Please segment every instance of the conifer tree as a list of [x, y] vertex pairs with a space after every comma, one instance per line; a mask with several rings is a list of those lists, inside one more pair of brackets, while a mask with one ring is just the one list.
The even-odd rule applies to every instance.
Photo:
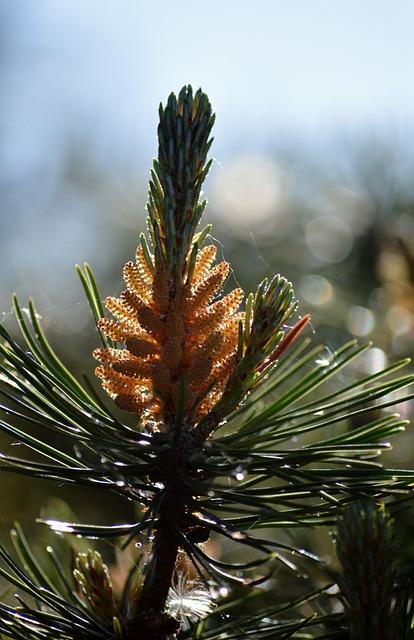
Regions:
[[[225, 289], [231, 265], [217, 261], [216, 247], [201, 221], [206, 202], [200, 199], [202, 186], [212, 161], [208, 159], [214, 116], [207, 95], [186, 86], [159, 109], [158, 151], [149, 182], [147, 233], [140, 236], [135, 258], [123, 266], [124, 292], [102, 302], [91, 267], [77, 268], [102, 344], [92, 352], [103, 393], [88, 379], [79, 380], [67, 369], [46, 338], [33, 302], [29, 301], [29, 322], [15, 296], [14, 307], [25, 346], [0, 327], [0, 430], [31, 451], [24, 457], [0, 456], [0, 470], [82, 487], [91, 486], [135, 503], [138, 515], [135, 521], [103, 525], [51, 520], [45, 522], [55, 532], [87, 538], [119, 539], [124, 546], [145, 540], [145, 549], [137, 560], [132, 561], [120, 593], [115, 593], [108, 568], [94, 547], [62, 559], [50, 546], [44, 559], [36, 557], [18, 524], [12, 533], [15, 556], [2, 545], [0, 575], [17, 590], [17, 602], [0, 604], [0, 634], [16, 640], [166, 640], [170, 638], [216, 640], [247, 638], [360, 638], [354, 617], [364, 608], [364, 636], [378, 637], [378, 623], [398, 609], [400, 637], [410, 637], [412, 595], [409, 584], [398, 586], [388, 516], [375, 505], [409, 493], [414, 471], [384, 468], [380, 459], [391, 437], [404, 429], [406, 422], [388, 408], [411, 397], [412, 374], [398, 372], [409, 363], [404, 359], [379, 372], [345, 382], [336, 375], [371, 347], [351, 341], [329, 355], [306, 334], [309, 315], [299, 315], [292, 284], [280, 275], [262, 281], [254, 293]], [[328, 582], [308, 592], [303, 583], [303, 564], [321, 565], [314, 555], [287, 542], [281, 532], [333, 527], [339, 522], [338, 549], [344, 572], [335, 579], [339, 592]], [[279, 565], [285, 568], [300, 594], [292, 600], [272, 589], [272, 576]], [[230, 541], [245, 552], [238, 561], [225, 561], [212, 552], [208, 540]], [[361, 584], [366, 576], [372, 576], [371, 591]], [[381, 581], [375, 574], [375, 567], [381, 567]], [[354, 554], [360, 564], [353, 570]]]

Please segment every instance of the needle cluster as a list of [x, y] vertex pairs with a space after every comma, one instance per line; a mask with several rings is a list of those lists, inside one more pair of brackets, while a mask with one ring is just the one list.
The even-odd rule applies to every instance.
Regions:
[[[18, 590], [16, 603], [0, 602], [0, 637], [22, 640], [200, 640], [351, 638], [409, 639], [414, 615], [414, 580], [397, 583], [390, 523], [377, 503], [407, 500], [413, 488], [414, 470], [384, 468], [380, 456], [390, 448], [390, 440], [408, 424], [389, 408], [412, 398], [413, 374], [398, 372], [410, 363], [402, 359], [375, 373], [348, 378], [342, 372], [371, 348], [351, 341], [330, 353], [307, 337], [298, 339], [309, 323], [309, 315], [295, 316], [298, 306], [291, 283], [280, 274], [262, 282], [252, 295], [226, 286], [230, 264], [216, 261], [216, 247], [208, 241], [210, 228], [199, 227], [205, 204], [200, 191], [212, 161], [208, 160], [214, 116], [207, 95], [187, 86], [160, 108], [158, 159], [154, 161], [149, 188], [147, 236], [141, 235], [134, 259], [123, 266], [124, 291], [103, 301], [90, 266], [77, 269], [103, 344], [93, 352], [104, 393], [86, 375], [80, 381], [63, 363], [47, 339], [32, 300], [26, 314], [14, 296], [15, 315], [24, 340], [23, 348], [4, 326], [0, 326], [0, 431], [25, 454], [10, 456], [11, 446], [0, 457], [0, 470], [80, 487], [89, 486], [103, 496], [109, 491], [136, 509], [132, 521], [99, 525], [47, 519], [41, 522], [60, 535], [99, 539], [121, 539], [123, 548], [144, 542], [146, 551], [139, 554], [115, 590], [110, 572], [94, 545], [62, 561], [51, 546], [47, 548], [49, 564], [34, 553], [18, 524], [11, 534], [16, 557], [0, 545], [0, 577]], [[294, 541], [298, 530], [338, 526], [338, 555], [344, 570], [331, 584], [321, 560]], [[304, 585], [304, 567], [327, 577], [323, 586]], [[224, 543], [245, 551], [238, 559], [218, 557], [217, 548]], [[295, 585], [296, 598], [288, 598], [283, 580]], [[398, 634], [386, 616], [398, 614]]]

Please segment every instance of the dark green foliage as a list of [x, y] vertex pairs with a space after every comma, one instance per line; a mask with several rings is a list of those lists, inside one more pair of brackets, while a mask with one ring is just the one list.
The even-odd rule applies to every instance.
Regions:
[[406, 638], [413, 618], [412, 604], [407, 608], [413, 594], [409, 583], [396, 585], [397, 572], [396, 561], [396, 539], [393, 522], [384, 508], [378, 508], [374, 502], [363, 501], [351, 504], [338, 524], [337, 535], [337, 553], [342, 566], [342, 573], [338, 580], [344, 602], [346, 615], [349, 627], [349, 640], [364, 640], [369, 637], [379, 640], [400, 640]]
[[99, 607], [91, 608], [86, 600], [79, 595], [76, 582], [55, 554], [52, 548], [48, 548], [50, 560], [48, 570], [38, 560], [28, 544], [19, 527], [12, 532], [12, 538], [22, 566], [16, 563], [9, 553], [0, 546], [0, 555], [6, 568], [0, 568], [0, 575], [19, 590], [18, 600], [20, 606], [16, 608], [0, 604], [0, 632], [6, 636], [18, 640], [35, 640], [45, 638], [56, 640], [116, 640], [122, 637], [116, 632], [120, 625], [116, 618], [108, 620]]

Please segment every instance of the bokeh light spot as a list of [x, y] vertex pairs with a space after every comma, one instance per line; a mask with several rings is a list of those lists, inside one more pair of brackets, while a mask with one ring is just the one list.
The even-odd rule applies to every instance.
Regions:
[[306, 231], [306, 243], [313, 254], [322, 261], [330, 263], [338, 263], [343, 261], [349, 254], [353, 245], [353, 235], [349, 225], [339, 218], [332, 216], [319, 216], [307, 224]]
[[215, 209], [219, 211], [221, 216], [230, 223], [251, 222], [256, 225], [277, 214], [285, 197], [286, 187], [286, 179], [281, 169], [275, 162], [263, 155], [253, 154], [240, 156], [217, 171], [212, 190], [212, 201]]
[[386, 316], [386, 323], [393, 334], [399, 335], [403, 334], [407, 332], [411, 329], [413, 324], [413, 320], [412, 316], [409, 311], [400, 305], [393, 305], [388, 312]]
[[299, 288], [300, 297], [311, 305], [323, 305], [331, 301], [333, 294], [333, 288], [329, 280], [322, 276], [315, 274], [310, 274], [303, 277], [300, 283]]
[[388, 358], [386, 354], [381, 348], [374, 347], [369, 350], [364, 359], [364, 368], [366, 372], [370, 374], [379, 372], [387, 366], [388, 362]]
[[366, 307], [355, 305], [350, 310], [347, 315], [346, 324], [349, 331], [356, 336], [365, 336], [371, 333], [375, 327], [376, 322], [375, 317], [372, 311]]

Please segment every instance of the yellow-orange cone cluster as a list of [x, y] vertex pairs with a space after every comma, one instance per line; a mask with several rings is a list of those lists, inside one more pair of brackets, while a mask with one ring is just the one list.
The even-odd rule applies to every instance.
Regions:
[[107, 337], [126, 346], [118, 349], [95, 349], [94, 356], [102, 364], [95, 370], [104, 388], [122, 409], [138, 414], [147, 423], [155, 420], [160, 428], [168, 429], [173, 423], [179, 410], [188, 424], [195, 424], [208, 414], [220, 398], [235, 365], [238, 340], [239, 323], [244, 317], [238, 310], [243, 298], [243, 290], [235, 289], [225, 296], [218, 298], [229, 272], [229, 263], [222, 262], [214, 266], [217, 248], [210, 244], [199, 251], [191, 279], [178, 287], [172, 286], [165, 267], [158, 267], [153, 275], [140, 246], [137, 250], [135, 263], [129, 261], [124, 268], [125, 289], [118, 298], [109, 297], [104, 303], [115, 319], [104, 318], [99, 321], [99, 328]]

